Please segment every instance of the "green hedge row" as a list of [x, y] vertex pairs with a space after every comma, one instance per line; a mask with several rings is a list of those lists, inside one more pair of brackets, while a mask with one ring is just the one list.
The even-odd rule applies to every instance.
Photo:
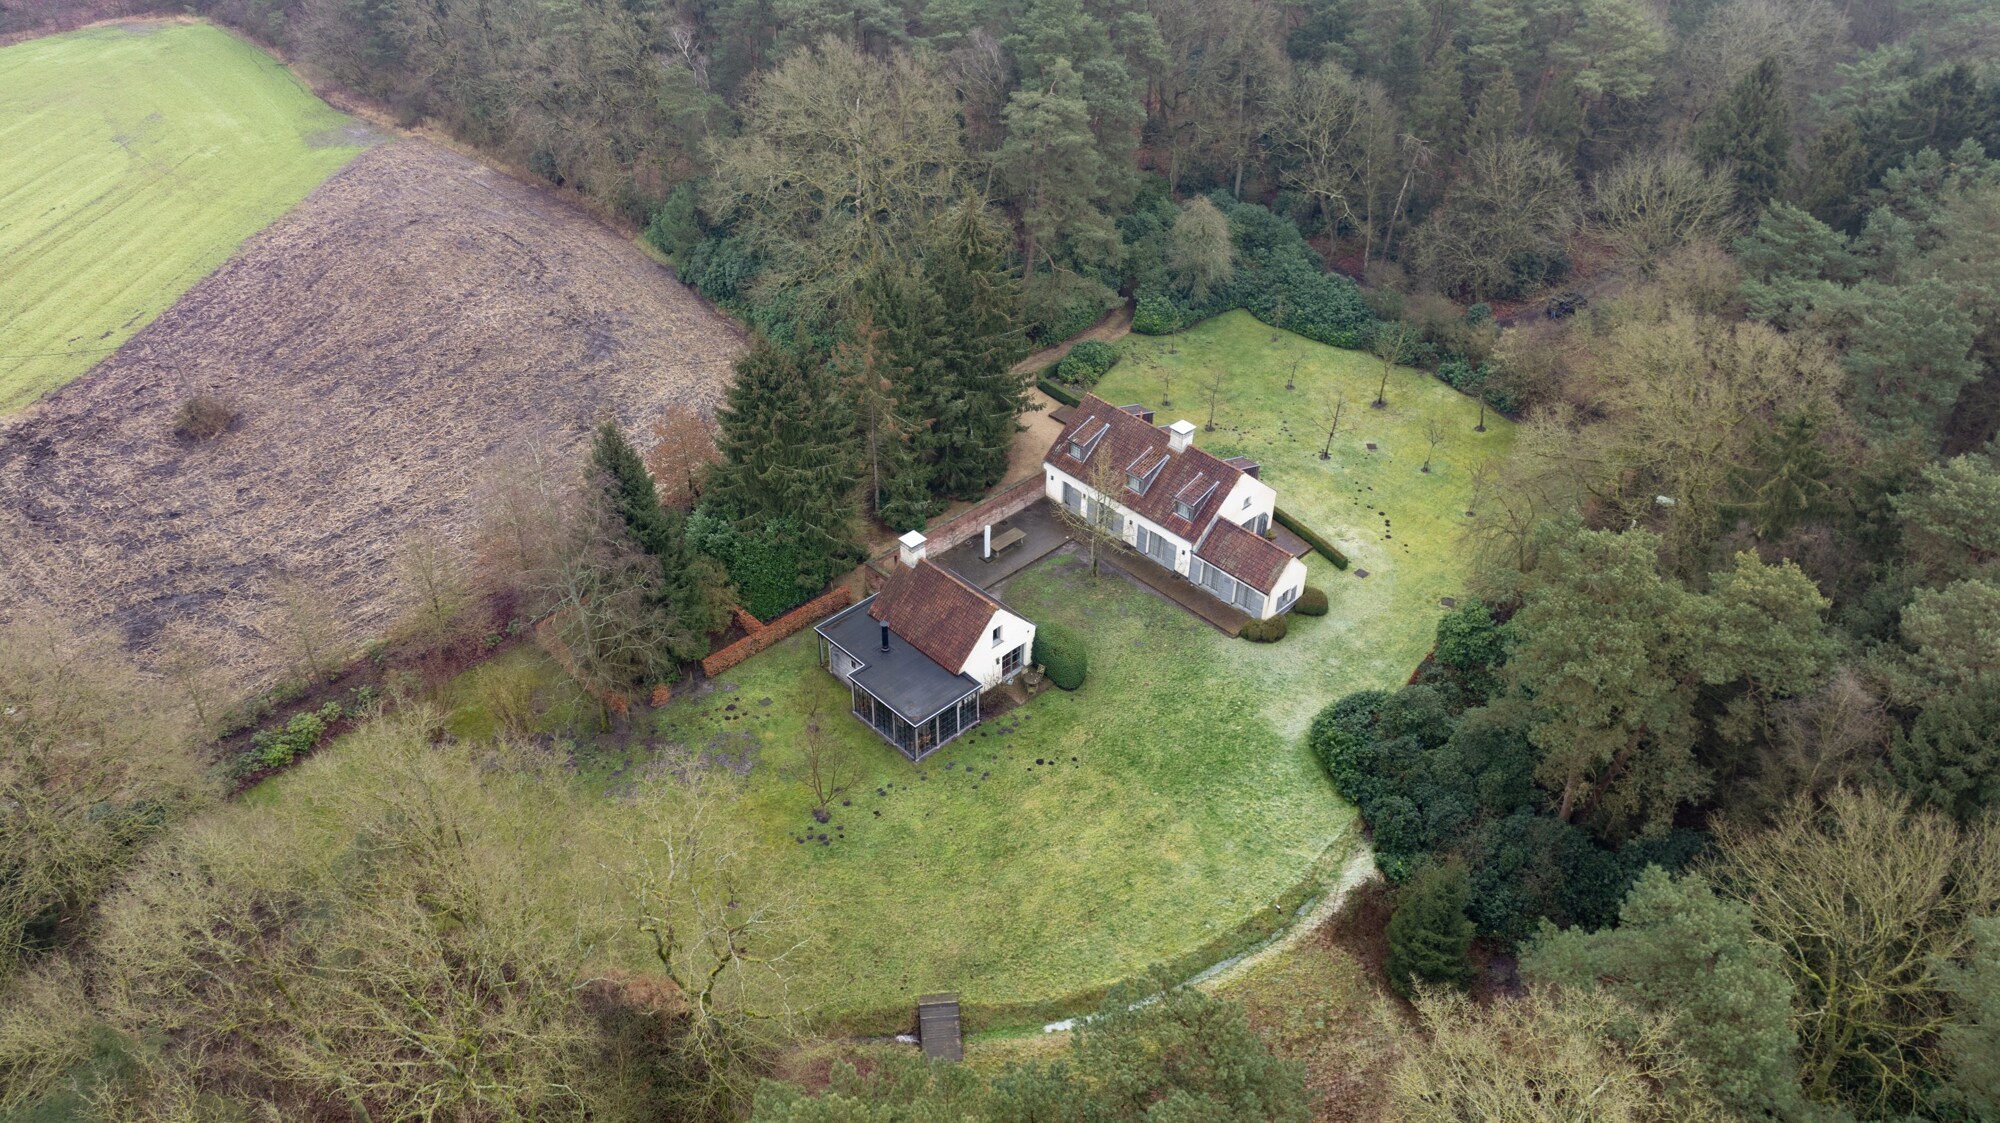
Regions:
[[1325, 539], [1294, 518], [1281, 508], [1275, 508], [1274, 513], [1275, 521], [1299, 536], [1340, 570], [1348, 569], [1349, 561], [1347, 556]]
[[1066, 389], [1044, 376], [1037, 379], [1037, 386], [1041, 391], [1057, 401], [1073, 407], [1081, 405], [1081, 397]]

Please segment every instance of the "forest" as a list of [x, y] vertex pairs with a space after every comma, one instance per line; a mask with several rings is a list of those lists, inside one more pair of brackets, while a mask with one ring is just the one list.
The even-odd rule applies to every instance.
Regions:
[[[1985, 0], [461, 0], [196, 0], [193, 9], [278, 48], [312, 75], [486, 151], [628, 227], [756, 336], [717, 421], [678, 415], [653, 434], [600, 430], [589, 475], [531, 463], [499, 489], [479, 533], [487, 587], [562, 621], [579, 677], [600, 694], [663, 680], [706, 651], [733, 594], [766, 618], [812, 596], [861, 556], [863, 519], [903, 531], [997, 484], [1030, 385], [1014, 364], [1129, 305], [1137, 333], [1166, 335], [1235, 308], [1302, 337], [1419, 367], [1521, 423], [1512, 457], [1479, 479], [1467, 540], [1479, 574], [1409, 686], [1326, 699], [1305, 741], [1364, 819], [1389, 892], [1382, 980], [1416, 1034], [1383, 1080], [1371, 1117], [1413, 1120], [2000, 1120], [2000, 225], [2000, 11]], [[214, 729], [106, 651], [19, 626], [0, 650], [0, 1109], [127, 1119], [213, 1118], [943, 1120], [1312, 1119], [1302, 1064], [1271, 1052], [1231, 1004], [1183, 989], [1147, 1006], [1119, 994], [1060, 1053], [993, 1073], [901, 1062], [835, 1067], [810, 1093], [771, 1076], [780, 1039], [718, 980], [758, 968], [729, 873], [695, 843], [611, 862], [677, 988], [670, 1013], [582, 971], [597, 929], [541, 927], [504, 888], [510, 834], [540, 828], [482, 810], [490, 759], [407, 751], [400, 771], [351, 797], [375, 847], [351, 866], [313, 858], [276, 833], [248, 855], [180, 825], [223, 793], [183, 749]], [[412, 617], [443, 645], [471, 594], [455, 588]], [[416, 705], [371, 735], [415, 747], [442, 737]], [[683, 907], [709, 925], [688, 945], [661, 918]]]

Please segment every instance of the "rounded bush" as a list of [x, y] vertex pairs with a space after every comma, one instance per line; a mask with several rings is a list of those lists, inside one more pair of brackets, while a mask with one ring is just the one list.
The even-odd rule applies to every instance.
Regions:
[[1087, 653], [1081, 637], [1068, 629], [1055, 624], [1041, 624], [1037, 629], [1032, 651], [1032, 662], [1040, 666], [1054, 684], [1067, 691], [1074, 691], [1083, 684], [1087, 673]]
[[1240, 634], [1244, 639], [1261, 643], [1274, 643], [1284, 638], [1288, 633], [1288, 616], [1281, 614], [1265, 620], [1252, 620], [1245, 624]]
[[1329, 599], [1324, 590], [1315, 586], [1307, 585], [1292, 608], [1293, 612], [1303, 616], [1319, 617], [1327, 615], [1329, 611]]
[[1057, 378], [1077, 386], [1090, 387], [1119, 360], [1119, 350], [1111, 344], [1096, 340], [1087, 340], [1075, 344], [1056, 369]]
[[1168, 335], [1181, 328], [1181, 314], [1171, 299], [1164, 294], [1151, 290], [1144, 290], [1138, 296], [1132, 328], [1134, 332], [1144, 335]]

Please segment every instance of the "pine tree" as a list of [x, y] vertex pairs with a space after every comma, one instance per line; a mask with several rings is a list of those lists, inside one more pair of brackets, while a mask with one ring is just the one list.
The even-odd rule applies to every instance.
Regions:
[[802, 586], [815, 580], [829, 562], [854, 554], [853, 517], [860, 470], [853, 446], [853, 419], [831, 369], [802, 354], [803, 348], [783, 349], [760, 336], [740, 361], [719, 420], [718, 446], [725, 460], [713, 470], [708, 496], [729, 510], [745, 530], [754, 531], [781, 520], [796, 533]]
[[1853, 230], [1861, 218], [1868, 183], [1869, 161], [1860, 130], [1851, 118], [1844, 118], [1819, 133], [1807, 148], [1799, 191], [1799, 205], [1822, 222], [1838, 230]]
[[695, 660], [708, 653], [708, 636], [719, 630], [727, 620], [730, 597], [722, 565], [696, 551], [687, 539], [683, 514], [662, 507], [656, 489], [639, 456], [613, 420], [605, 420], [597, 431], [591, 459], [606, 481], [606, 498], [621, 519], [634, 542], [660, 565], [662, 580], [657, 597], [668, 630], [664, 640], [668, 653], [677, 660]]
[[1693, 153], [1711, 168], [1725, 166], [1733, 169], [1739, 206], [1747, 213], [1755, 213], [1782, 189], [1790, 171], [1791, 112], [1778, 61], [1768, 56], [1712, 106], [1692, 134]]
[[1471, 896], [1469, 878], [1464, 864], [1455, 861], [1425, 866], [1399, 894], [1398, 905], [1387, 927], [1388, 951], [1385, 967], [1393, 988], [1408, 998], [1418, 983], [1438, 983], [1462, 988], [1475, 976], [1468, 955], [1474, 927], [1465, 912]]
[[1020, 283], [1008, 265], [1006, 234], [970, 201], [958, 214], [950, 218], [925, 259], [925, 276], [940, 305], [942, 334], [933, 342], [950, 392], [931, 427], [932, 491], [937, 494], [972, 499], [999, 483], [1005, 474], [1019, 415], [1028, 407], [1028, 378], [1012, 369], [1026, 351]]

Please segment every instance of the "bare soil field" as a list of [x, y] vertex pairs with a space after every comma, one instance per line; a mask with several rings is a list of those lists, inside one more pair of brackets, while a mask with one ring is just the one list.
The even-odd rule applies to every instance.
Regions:
[[[389, 564], [409, 530], [427, 526], [463, 543], [473, 516], [470, 497], [493, 460], [533, 440], [574, 455], [602, 410], [640, 430], [670, 404], [713, 411], [744, 343], [736, 327], [622, 237], [555, 197], [423, 140], [385, 144], [357, 158], [89, 374], [0, 425], [0, 615], [44, 610], [80, 627], [113, 629], [141, 652], [169, 619], [188, 617], [244, 684], [283, 672], [270, 580], [284, 573], [314, 588], [354, 644], [385, 629], [396, 611]], [[195, 394], [225, 398], [239, 415], [221, 438], [194, 444], [172, 434], [174, 412]]]

